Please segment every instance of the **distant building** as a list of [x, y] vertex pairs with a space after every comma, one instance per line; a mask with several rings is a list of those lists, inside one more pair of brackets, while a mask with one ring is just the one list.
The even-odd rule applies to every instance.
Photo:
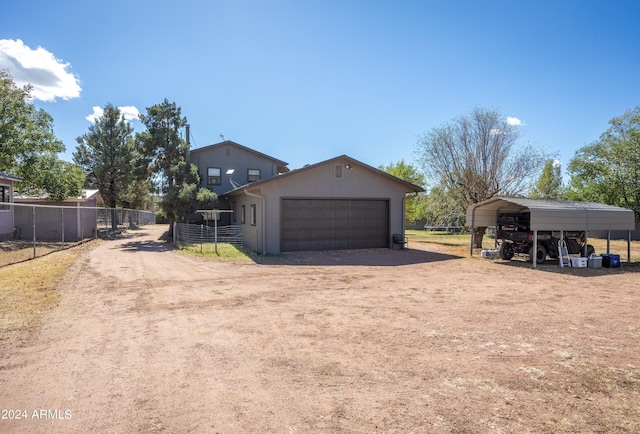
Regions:
[[6, 204], [14, 203], [13, 202], [14, 183], [22, 181], [22, 179], [4, 172], [0, 172], [0, 240], [5, 239], [9, 239], [13, 237], [14, 229], [14, 207]]
[[26, 206], [15, 206], [15, 226], [19, 228], [22, 237], [28, 239], [33, 237], [33, 219], [35, 208], [36, 238], [43, 240], [60, 240], [64, 229], [64, 240], [71, 242], [79, 241], [85, 238], [95, 238], [97, 229], [97, 207], [103, 206], [104, 202], [98, 190], [82, 190], [82, 196], [69, 198], [59, 202], [53, 202], [45, 197], [27, 196], [16, 196], [14, 200], [16, 204], [25, 205], [35, 205], [34, 207]]

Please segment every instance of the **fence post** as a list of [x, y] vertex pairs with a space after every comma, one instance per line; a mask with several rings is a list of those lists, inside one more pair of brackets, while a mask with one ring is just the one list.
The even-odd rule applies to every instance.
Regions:
[[214, 240], [215, 252], [218, 256], [219, 255], [218, 251], [217, 234], [218, 230], [217, 225], [217, 217], [219, 217], [219, 214], [217, 213], [215, 214], [214, 215]]
[[62, 246], [61, 250], [64, 250], [64, 209], [65, 208], [61, 207], [61, 238]]
[[36, 208], [34, 205], [32, 208], [32, 221], [33, 219], [32, 226], [33, 247], [33, 256], [34, 260], [36, 257]]

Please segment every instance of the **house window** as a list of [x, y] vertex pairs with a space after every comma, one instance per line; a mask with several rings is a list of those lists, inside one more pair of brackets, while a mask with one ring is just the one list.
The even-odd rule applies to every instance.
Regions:
[[0, 210], [9, 210], [9, 206], [7, 205], [2, 205], [2, 204], [11, 202], [10, 201], [10, 187], [8, 186], [1, 186], [0, 184]]
[[237, 223], [237, 203], [238, 202], [234, 201], [232, 203], [232, 221], [233, 223]]
[[207, 184], [210, 185], [221, 185], [221, 169], [219, 168], [208, 168], [207, 171]]
[[260, 180], [260, 177], [261, 173], [260, 169], [248, 169], [248, 176], [247, 180], [249, 183], [254, 182]]
[[336, 180], [337, 179], [343, 179], [343, 165], [339, 164], [336, 164], [335, 167], [335, 172], [334, 172]]
[[256, 205], [254, 204], [253, 203], [250, 207], [250, 223], [252, 226], [256, 226]]
[[241, 223], [244, 224], [245, 224], [246, 220], [246, 212], [245, 205], [241, 205]]

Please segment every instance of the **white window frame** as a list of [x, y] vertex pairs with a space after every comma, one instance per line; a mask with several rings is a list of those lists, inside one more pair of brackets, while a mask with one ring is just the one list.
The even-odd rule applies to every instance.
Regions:
[[[207, 185], [221, 185], [221, 168], [217, 167], [208, 167], [207, 170]], [[216, 170], [217, 171], [218, 175], [212, 175], [211, 176], [212, 170], [214, 174]], [[213, 180], [215, 182], [210, 182]]]
[[259, 169], [248, 169], [247, 172], [247, 182], [249, 183], [257, 181], [261, 179], [261, 170]]
[[5, 184], [0, 184], [0, 189], [2, 189], [2, 193], [0, 195], [0, 212], [9, 212], [11, 209], [11, 207], [3, 204], [8, 204], [12, 203], [11, 199], [12, 193], [12, 189], [11, 185]]

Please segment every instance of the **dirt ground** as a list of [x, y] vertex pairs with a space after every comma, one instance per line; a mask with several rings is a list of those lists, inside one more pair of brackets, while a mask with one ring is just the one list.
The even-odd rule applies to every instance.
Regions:
[[640, 432], [640, 272], [626, 269], [560, 269], [552, 264], [533, 270], [523, 262], [461, 257], [442, 246], [411, 244], [408, 251], [379, 250], [308, 253], [263, 258], [254, 262], [225, 262], [175, 253], [160, 238], [167, 226], [149, 226], [117, 241], [98, 241], [83, 254], [60, 287], [61, 301], [37, 329], [0, 341], [0, 433], [144, 433], [155, 432], [178, 433], [410, 433]]

